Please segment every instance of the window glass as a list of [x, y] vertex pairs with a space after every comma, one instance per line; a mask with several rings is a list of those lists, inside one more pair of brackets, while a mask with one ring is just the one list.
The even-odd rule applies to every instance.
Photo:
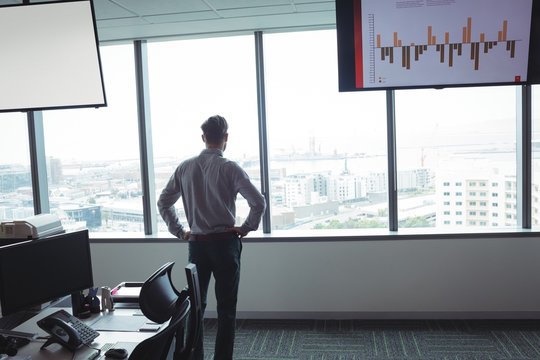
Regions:
[[532, 197], [531, 201], [532, 207], [531, 211], [532, 217], [532, 226], [537, 228], [540, 224], [540, 87], [536, 85], [532, 87], [532, 190], [531, 188]]
[[272, 229], [343, 229], [388, 227], [387, 182], [386, 105], [385, 92], [365, 92], [339, 93], [338, 87], [336, 36], [335, 30], [316, 31], [270, 34], [264, 36], [265, 71], [268, 139], [269, 143]]
[[[200, 126], [208, 117], [218, 114], [225, 117], [229, 125], [229, 138], [224, 156], [239, 163], [251, 178], [256, 187], [260, 189], [260, 168], [258, 141], [257, 95], [253, 36], [234, 36], [213, 38], [171, 41], [148, 43], [148, 51], [152, 124], [157, 198], [176, 167], [183, 160], [199, 154], [204, 148]], [[244, 221], [249, 211], [248, 203], [238, 194], [236, 214], [238, 226]], [[182, 223], [186, 225], [184, 210], [182, 205], [179, 201], [176, 207]], [[158, 215], [158, 230], [166, 231], [163, 220]]]
[[[517, 224], [515, 208], [516, 162], [516, 88], [512, 86], [503, 87], [453, 88], [439, 90], [408, 90], [396, 91], [397, 156], [398, 168], [398, 214], [400, 227], [439, 227], [443, 228], [456, 226], [495, 227], [513, 226]], [[509, 204], [509, 208], [488, 205], [502, 199]], [[447, 207], [445, 203], [455, 204], [459, 199], [461, 213], [457, 215], [455, 211], [458, 207]], [[477, 211], [480, 201], [485, 205], [482, 212]]]
[[144, 232], [142, 206], [142, 196], [138, 140], [137, 111], [133, 45], [117, 45], [100, 47], [107, 102], [107, 106], [96, 109], [91, 108], [48, 111], [43, 112], [51, 212], [59, 214], [65, 228], [85, 226], [91, 231], [118, 231]]
[[2, 136], [0, 143], [0, 221], [7, 220], [22, 219], [34, 215], [31, 172], [28, 139], [27, 121], [25, 113], [2, 113], [0, 116], [0, 132]]

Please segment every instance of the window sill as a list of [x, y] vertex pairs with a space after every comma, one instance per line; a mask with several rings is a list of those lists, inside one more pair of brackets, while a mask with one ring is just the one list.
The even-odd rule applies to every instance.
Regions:
[[[323, 242], [346, 241], [384, 241], [389, 240], [393, 241], [408, 240], [434, 240], [472, 238], [536, 237], [540, 235], [539, 229], [501, 228], [496, 230], [490, 229], [482, 231], [474, 229], [449, 229], [442, 233], [436, 228], [404, 228], [394, 232], [384, 229], [352, 229], [344, 230], [340, 229], [326, 230], [275, 230], [268, 234], [258, 231], [252, 232], [242, 240], [246, 243], [300, 242]], [[90, 233], [90, 243], [123, 243], [127, 242], [136, 243], [153, 243], [157, 242], [166, 243], [181, 241], [166, 232], [161, 232], [156, 235], [143, 235], [139, 233], [105, 232], [103, 233]]]

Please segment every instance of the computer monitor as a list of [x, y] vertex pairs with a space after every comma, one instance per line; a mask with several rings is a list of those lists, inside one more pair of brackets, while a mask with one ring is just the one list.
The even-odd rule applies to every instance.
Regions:
[[7, 246], [0, 248], [0, 306], [4, 316], [23, 310], [28, 310], [79, 291], [93, 287], [93, 278], [88, 230], [71, 232]]

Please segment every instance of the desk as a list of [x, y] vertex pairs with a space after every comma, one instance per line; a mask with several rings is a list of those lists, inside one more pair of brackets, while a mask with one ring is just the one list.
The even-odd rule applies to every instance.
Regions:
[[[62, 360], [66, 359], [71, 360], [86, 360], [97, 351], [84, 345], [76, 351], [74, 357], [72, 352], [64, 348], [57, 344], [52, 344], [43, 350], [39, 350], [46, 340], [38, 339], [32, 341], [18, 350], [17, 356], [32, 355], [31, 360]], [[131, 351], [140, 342], [152, 336], [157, 332], [123, 331], [99, 331], [99, 327], [96, 327], [100, 334], [91, 345], [92, 348], [98, 349], [107, 344], [124, 343], [126, 350]], [[125, 309], [119, 308], [112, 312], [103, 311], [86, 319], [82, 319], [83, 322], [90, 325], [95, 323], [98, 324], [103, 320], [109, 320], [114, 316], [135, 316], [142, 319], [147, 319], [142, 316], [139, 309]], [[61, 309], [57, 307], [51, 307], [45, 309], [34, 317], [13, 329], [17, 331], [36, 333], [40, 336], [50, 336], [37, 325], [37, 321]], [[104, 352], [95, 359], [105, 359]], [[71, 308], [62, 308], [65, 310], [71, 313]], [[13, 359], [13, 357], [9, 357], [6, 359]], [[165, 323], [160, 330], [166, 325]]]

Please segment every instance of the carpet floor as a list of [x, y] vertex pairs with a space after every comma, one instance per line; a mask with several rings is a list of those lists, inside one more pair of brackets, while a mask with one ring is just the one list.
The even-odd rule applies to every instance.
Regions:
[[[540, 321], [533, 320], [335, 320], [237, 320], [237, 327], [234, 358], [238, 360], [260, 359], [279, 360], [285, 359], [320, 360], [393, 360], [407, 359], [420, 360], [488, 360], [511, 359], [540, 359]], [[213, 348], [217, 323], [215, 319], [206, 319], [204, 335], [205, 359], [213, 359]]]

